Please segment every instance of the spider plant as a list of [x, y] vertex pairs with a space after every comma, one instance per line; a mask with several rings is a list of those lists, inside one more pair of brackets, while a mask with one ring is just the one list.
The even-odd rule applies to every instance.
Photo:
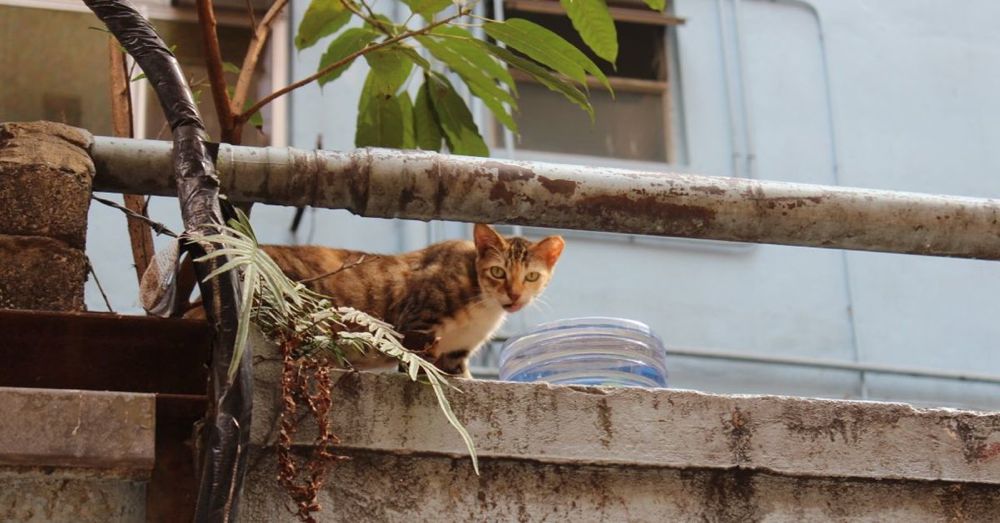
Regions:
[[[411, 380], [420, 381], [421, 374], [434, 391], [440, 408], [450, 424], [457, 430], [468, 449], [475, 472], [479, 473], [474, 444], [469, 434], [453, 412], [445, 392], [446, 387], [460, 392], [437, 367], [401, 344], [402, 335], [389, 324], [354, 308], [334, 306], [334, 298], [315, 292], [288, 278], [273, 260], [261, 249], [246, 215], [237, 210], [237, 217], [211, 234], [190, 234], [190, 239], [203, 244], [209, 252], [196, 261], [210, 260], [225, 255], [229, 261], [205, 277], [210, 279], [232, 270], [238, 271], [241, 304], [234, 356], [229, 368], [229, 379], [234, 379], [238, 363], [247, 347], [248, 334], [253, 324], [271, 341], [279, 344], [293, 340], [301, 356], [325, 356], [346, 365], [348, 351], [378, 351], [399, 361]], [[212, 245], [222, 246], [212, 251]]]

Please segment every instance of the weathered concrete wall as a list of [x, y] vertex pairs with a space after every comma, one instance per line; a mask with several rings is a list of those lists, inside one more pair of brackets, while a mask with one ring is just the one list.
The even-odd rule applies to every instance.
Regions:
[[[745, 523], [758, 521], [779, 522], [853, 521], [915, 522], [995, 522], [1000, 510], [1000, 493], [995, 486], [976, 484], [790, 477], [753, 471], [558, 464], [513, 459], [487, 460], [482, 463], [482, 476], [476, 477], [466, 459], [431, 455], [403, 455], [381, 452], [349, 451], [350, 460], [338, 462], [319, 501], [323, 507], [317, 520], [334, 522], [451, 521], [646, 522], [655, 523], [692, 521]], [[244, 504], [248, 522], [295, 522], [274, 479], [275, 462], [269, 454], [249, 474]]]
[[[476, 478], [462, 443], [438, 409], [431, 390], [398, 374], [341, 373], [337, 376], [331, 420], [342, 451], [353, 459], [337, 465], [324, 494], [322, 520], [432, 520], [442, 518], [459, 521], [801, 521], [806, 520], [993, 521], [1000, 512], [1000, 414], [917, 409], [901, 404], [838, 401], [769, 396], [719, 396], [686, 391], [556, 386], [461, 380], [462, 394], [452, 394], [453, 407], [476, 441], [483, 475]], [[246, 500], [249, 521], [291, 521], [285, 496], [276, 483], [273, 451], [278, 362], [262, 361], [257, 368], [252, 468]], [[305, 449], [316, 433], [307, 419], [295, 439]]]
[[91, 136], [83, 130], [47, 122], [0, 123], [0, 261], [0, 307], [11, 308], [53, 310], [80, 310], [84, 308], [83, 291], [87, 273], [87, 260], [84, 250], [92, 178], [95, 170], [87, 149], [91, 142]]
[[154, 463], [155, 403], [153, 394], [120, 393], [67, 390], [0, 388], [0, 522], [140, 522], [145, 520], [146, 484]]
[[111, 476], [105, 477], [89, 472], [61, 469], [10, 469], [0, 466], [0, 521], [12, 523], [50, 523], [54, 522], [77, 523], [140, 523], [146, 520], [144, 482]]

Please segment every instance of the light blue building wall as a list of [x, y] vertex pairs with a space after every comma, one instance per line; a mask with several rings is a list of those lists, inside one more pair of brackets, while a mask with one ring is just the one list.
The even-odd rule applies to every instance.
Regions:
[[[673, 13], [688, 20], [674, 31], [674, 103], [681, 162], [661, 165], [579, 157], [559, 157], [560, 161], [776, 180], [987, 197], [1000, 193], [999, 156], [1000, 124], [1000, 2], [976, 0], [953, 4], [920, 0], [826, 0], [802, 1], [728, 0], [676, 0]], [[759, 245], [572, 235], [543, 304], [513, 316], [503, 330], [514, 334], [542, 321], [581, 315], [622, 316], [648, 322], [670, 346], [1000, 375], [1000, 265], [985, 262]], [[924, 404], [999, 409], [1000, 386], [942, 380], [671, 356], [671, 386], [717, 392], [768, 393], [897, 400]], [[305, 242], [382, 251], [410, 250], [440, 239], [467, 234], [467, 225], [365, 219], [334, 211], [308, 211], [297, 234], [288, 232], [293, 209], [255, 207], [254, 224], [266, 242]], [[325, 149], [351, 149], [358, 91], [366, 71], [360, 63], [323, 91], [313, 85], [296, 92], [291, 101], [289, 142], [292, 146], [313, 147], [321, 134]], [[127, 291], [132, 269], [109, 247], [92, 247], [90, 254], [109, 258], [97, 261], [123, 309], [136, 306]], [[291, 76], [298, 79], [313, 71], [322, 51], [320, 46], [294, 55]], [[120, 218], [95, 209], [92, 221], [124, 232]], [[307, 0], [293, 0], [293, 27], [303, 13]], [[548, 156], [513, 150], [517, 159], [552, 159]], [[88, 293], [90, 308], [102, 308], [99, 295]], [[164, 200], [153, 208], [166, 209], [176, 203]]]

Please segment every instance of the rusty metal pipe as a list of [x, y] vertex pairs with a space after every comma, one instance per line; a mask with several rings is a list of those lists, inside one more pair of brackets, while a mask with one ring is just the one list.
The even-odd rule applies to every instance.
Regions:
[[[307, 151], [290, 148], [261, 148], [221, 145], [217, 166], [223, 190], [232, 199], [275, 204], [347, 209], [356, 214], [371, 217], [501, 223], [651, 235], [1000, 260], [1000, 200], [741, 179], [453, 156], [417, 151], [362, 149], [347, 152]], [[170, 169], [169, 143], [96, 136], [92, 151], [96, 166], [95, 190], [173, 195], [172, 178], [162, 175]]]

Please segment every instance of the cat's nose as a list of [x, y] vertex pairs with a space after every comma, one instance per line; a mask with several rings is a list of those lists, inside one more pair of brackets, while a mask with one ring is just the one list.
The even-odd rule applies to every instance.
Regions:
[[521, 297], [521, 293], [508, 293], [509, 298], [511, 299], [512, 303], [514, 303], [518, 302], [519, 298]]

